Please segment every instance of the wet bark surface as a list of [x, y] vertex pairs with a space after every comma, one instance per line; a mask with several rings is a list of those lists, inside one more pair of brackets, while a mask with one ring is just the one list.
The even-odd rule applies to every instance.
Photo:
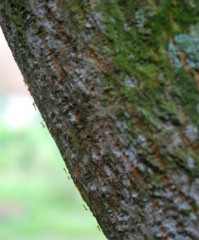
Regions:
[[199, 136], [198, 132], [199, 122], [199, 99], [198, 95], [199, 83], [199, 6], [197, 1], [135, 1], [72, 0], [40, 1], [1, 0], [0, 5], [0, 23], [9, 45], [24, 77], [26, 83], [36, 103], [49, 130], [57, 145], [74, 181], [82, 196], [90, 208], [108, 239], [117, 240], [140, 239], [199, 239]]

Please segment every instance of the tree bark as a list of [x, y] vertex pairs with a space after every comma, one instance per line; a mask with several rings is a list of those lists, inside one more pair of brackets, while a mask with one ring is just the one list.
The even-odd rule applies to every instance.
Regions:
[[0, 23], [6, 38], [31, 93], [51, 134], [55, 141], [77, 187], [93, 213], [107, 238], [112, 240], [173, 239], [180, 240], [199, 239], [199, 136], [198, 132], [199, 122], [199, 100], [198, 96], [199, 78], [199, 0], [156, 0], [144, 1], [120, 0], [31, 0], [0, 0]]

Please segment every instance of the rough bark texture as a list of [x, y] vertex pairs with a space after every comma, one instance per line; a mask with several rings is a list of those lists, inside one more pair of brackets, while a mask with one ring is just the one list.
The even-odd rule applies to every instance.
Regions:
[[106, 237], [112, 240], [173, 239], [180, 240], [199, 239], [199, 138], [198, 134], [199, 120], [199, 99], [198, 95], [199, 79], [199, 0], [142, 0], [26, 0], [0, 0], [0, 23], [9, 45], [24, 77], [30, 91], [59, 149], [77, 187], [98, 221]]

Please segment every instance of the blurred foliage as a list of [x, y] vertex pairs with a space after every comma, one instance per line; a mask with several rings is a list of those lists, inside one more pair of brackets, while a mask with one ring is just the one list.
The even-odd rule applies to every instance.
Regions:
[[0, 195], [0, 239], [5, 240], [23, 240], [27, 239], [34, 240], [46, 239], [51, 240], [105, 240], [103, 233], [98, 230], [98, 225], [95, 219], [92, 215], [89, 210], [85, 210], [83, 201], [68, 174], [64, 170], [65, 165], [55, 145], [46, 128], [42, 128], [38, 118], [36, 122], [23, 129], [14, 131], [0, 124]]

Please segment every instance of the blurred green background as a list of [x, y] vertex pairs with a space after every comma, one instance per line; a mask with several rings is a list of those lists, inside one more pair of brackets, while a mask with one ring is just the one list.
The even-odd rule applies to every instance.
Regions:
[[47, 129], [42, 126], [40, 116], [33, 106], [33, 100], [24, 85], [23, 80], [0, 29], [0, 240], [105, 240], [103, 233], [99, 231], [97, 222], [89, 210], [85, 210], [84, 206], [85, 204], [69, 176], [64, 170], [65, 166], [56, 146]]
[[38, 114], [33, 114], [31, 119], [21, 124], [17, 116], [23, 117], [26, 111], [23, 106], [16, 106], [15, 113], [13, 112], [14, 106], [19, 104], [17, 98], [7, 101], [1, 97], [0, 102], [0, 240], [21, 240], [25, 239], [38, 240], [42, 239], [55, 240], [69, 239], [70, 240], [101, 240], [106, 239], [99, 230], [97, 222], [90, 212], [84, 208], [85, 204], [81, 198], [68, 173], [64, 171], [65, 166], [54, 142], [47, 130], [40, 122]]

